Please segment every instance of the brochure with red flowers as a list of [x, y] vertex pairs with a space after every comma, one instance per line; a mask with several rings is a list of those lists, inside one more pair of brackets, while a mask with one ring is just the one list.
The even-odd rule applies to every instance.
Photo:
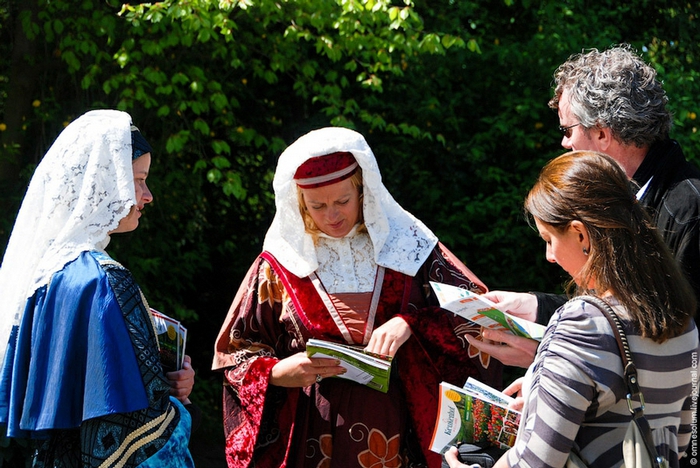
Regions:
[[508, 408], [508, 404], [514, 400], [512, 398], [470, 377], [462, 388], [444, 382], [440, 384], [439, 406], [433, 435], [430, 446], [431, 451], [443, 454], [452, 446], [459, 444], [471, 444], [484, 448], [490, 446], [494, 446], [506, 449], [514, 444], [520, 420], [521, 413]]
[[347, 372], [336, 377], [352, 380], [384, 393], [388, 391], [391, 369], [391, 357], [368, 352], [362, 346], [353, 346], [316, 339], [308, 339], [306, 349], [308, 356], [338, 359]]
[[153, 319], [154, 327], [159, 346], [161, 363], [164, 371], [167, 372], [177, 371], [181, 369], [184, 362], [186, 340], [187, 336], [187, 329], [178, 321], [152, 308], [150, 309]]
[[486, 298], [465, 289], [446, 284], [431, 281], [430, 284], [434, 291], [441, 307], [485, 328], [505, 330], [510, 331], [516, 335], [537, 340], [541, 340], [547, 327], [507, 313], [498, 309], [498, 305]]

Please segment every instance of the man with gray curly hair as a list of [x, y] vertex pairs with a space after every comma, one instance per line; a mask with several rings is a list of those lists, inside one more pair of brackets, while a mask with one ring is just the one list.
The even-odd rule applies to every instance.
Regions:
[[[548, 105], [558, 111], [563, 147], [569, 150], [592, 150], [609, 154], [622, 166], [626, 173], [639, 187], [637, 198], [646, 209], [690, 281], [700, 299], [700, 170], [685, 159], [680, 145], [669, 137], [673, 117], [666, 107], [668, 99], [654, 68], [644, 62], [628, 45], [622, 44], [601, 52], [596, 49], [573, 55], [554, 72], [554, 95]], [[565, 302], [565, 297], [556, 295], [491, 291], [485, 296], [501, 304], [503, 308], [528, 319], [546, 324], [554, 310]], [[486, 342], [473, 340], [473, 345], [509, 365], [528, 367], [537, 346], [528, 340], [516, 339], [499, 332], [488, 330], [483, 337], [511, 346], [494, 346]]]
[[593, 49], [587, 53], [573, 55], [557, 69], [554, 75], [555, 85], [554, 97], [549, 101], [549, 106], [558, 111], [563, 135], [562, 146], [572, 150], [582, 149], [599, 151], [610, 154], [622, 165], [629, 177], [633, 177], [654, 144], [658, 142], [667, 141], [672, 124], [672, 117], [666, 106], [668, 99], [660, 81], [656, 79], [656, 70], [648, 65], [625, 44], [601, 52]]
[[558, 111], [563, 147], [572, 150], [594, 150], [609, 154], [621, 165], [629, 177], [640, 186], [637, 197], [647, 210], [693, 286], [697, 296], [700, 297], [700, 170], [686, 160], [678, 142], [669, 138], [673, 118], [666, 106], [668, 99], [654, 68], [647, 64], [627, 45], [620, 45], [601, 52], [595, 49], [572, 56], [555, 71], [555, 93], [548, 106]]
[[[666, 107], [668, 99], [654, 68], [649, 65], [628, 45], [622, 44], [603, 51], [595, 49], [573, 55], [554, 72], [555, 92], [548, 105], [558, 111], [563, 147], [569, 150], [589, 150], [607, 153], [619, 163], [630, 178], [638, 185], [637, 198], [650, 214], [662, 237], [677, 259], [700, 299], [700, 169], [687, 161], [678, 142], [669, 137], [673, 117]], [[511, 313], [546, 325], [553, 313], [567, 300], [565, 296], [551, 294], [492, 291], [484, 295]], [[470, 344], [507, 365], [529, 367], [537, 349], [538, 342], [494, 330], [483, 330], [482, 335], [486, 342], [466, 337]], [[680, 467], [693, 466], [697, 463], [697, 439], [692, 439], [696, 451], [688, 450], [688, 455], [680, 460]], [[680, 425], [680, 433], [692, 433], [689, 425]], [[693, 408], [694, 417], [697, 421], [697, 409]]]
[[[558, 110], [563, 148], [595, 150], [609, 154], [622, 166], [628, 176], [640, 187], [636, 197], [647, 210], [695, 290], [696, 296], [700, 297], [700, 170], [686, 160], [678, 142], [669, 138], [673, 118], [666, 107], [668, 99], [654, 68], [645, 63], [628, 45], [620, 45], [601, 52], [594, 50], [573, 56], [558, 68], [554, 74], [555, 92], [548, 106]], [[538, 321], [544, 320], [555, 303], [548, 306], [546, 296], [538, 294]], [[697, 463], [697, 452], [689, 449], [686, 456], [680, 460], [680, 467], [693, 466]], [[693, 420], [697, 420], [697, 409], [694, 408]], [[680, 431], [685, 432], [691, 428], [681, 426]]]

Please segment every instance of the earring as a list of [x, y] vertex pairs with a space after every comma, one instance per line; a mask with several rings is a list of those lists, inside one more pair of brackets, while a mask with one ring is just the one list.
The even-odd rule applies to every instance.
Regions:
[[588, 249], [584, 247], [582, 250], [584, 254], [584, 255], [588, 256], [589, 255], [589, 251]]

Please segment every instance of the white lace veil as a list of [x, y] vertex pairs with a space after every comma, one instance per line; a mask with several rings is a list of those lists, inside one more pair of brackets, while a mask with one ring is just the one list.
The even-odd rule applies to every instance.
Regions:
[[12, 231], [0, 271], [0, 356], [4, 357], [12, 326], [20, 323], [27, 300], [39, 288], [48, 283], [52, 274], [79, 256], [82, 251], [103, 250], [109, 242], [109, 234], [136, 203], [132, 164], [131, 119], [127, 113], [114, 110], [89, 111], [74, 121], [63, 130], [37, 167], [28, 188]]
[[276, 213], [265, 239], [263, 249], [273, 254], [282, 265], [298, 277], [308, 276], [319, 267], [312, 236], [305, 232], [303, 219], [299, 210], [296, 185], [292, 178], [298, 167], [310, 158], [341, 151], [351, 152], [362, 169], [364, 198], [363, 205], [364, 220], [374, 247], [375, 260], [378, 265], [413, 276], [425, 261], [437, 242], [437, 238], [424, 224], [402, 208], [393, 198], [383, 184], [376, 160], [364, 137], [353, 130], [337, 127], [330, 127], [313, 131], [299, 138], [283, 152], [279, 159], [273, 182], [275, 195]]

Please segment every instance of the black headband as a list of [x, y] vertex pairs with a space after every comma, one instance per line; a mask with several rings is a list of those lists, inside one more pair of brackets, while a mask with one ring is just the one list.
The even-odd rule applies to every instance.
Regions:
[[141, 134], [138, 128], [132, 125], [131, 128], [132, 152], [132, 160], [134, 160], [146, 153], [152, 152], [152, 148], [149, 144]]

